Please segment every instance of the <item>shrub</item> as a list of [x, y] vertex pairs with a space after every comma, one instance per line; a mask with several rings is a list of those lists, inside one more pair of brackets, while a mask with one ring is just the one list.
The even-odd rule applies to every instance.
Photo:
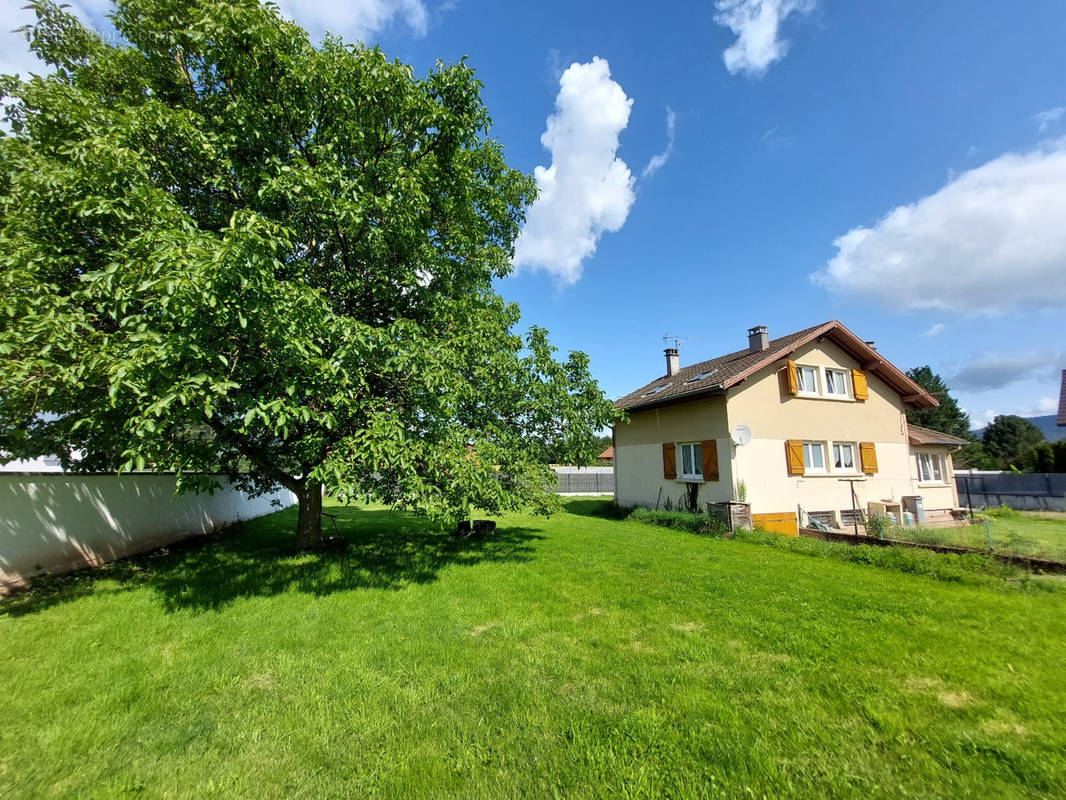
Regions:
[[727, 532], [727, 527], [723, 521], [705, 514], [696, 514], [687, 512], [667, 510], [663, 511], [655, 511], [645, 508], [637, 508], [628, 515], [628, 519], [638, 522], [657, 525], [674, 529], [688, 531], [704, 535], [720, 536]]
[[994, 507], [983, 510], [980, 515], [986, 517], [993, 519], [1016, 519], [1023, 518], [1025, 515], [1021, 512], [1011, 508], [1002, 503], [999, 507]]

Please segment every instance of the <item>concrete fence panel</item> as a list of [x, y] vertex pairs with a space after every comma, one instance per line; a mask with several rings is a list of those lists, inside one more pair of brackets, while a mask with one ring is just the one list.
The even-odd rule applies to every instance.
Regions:
[[190, 536], [201, 535], [235, 522], [261, 516], [292, 505], [295, 499], [288, 490], [252, 499], [220, 478], [223, 488], [212, 495], [175, 495], [175, 476], [139, 474], [114, 475], [34, 474], [0, 473], [0, 593], [25, 584], [29, 578], [42, 573], [60, 573], [108, 562], [137, 553], [146, 552]]
[[1034, 473], [1018, 474], [1006, 472], [993, 472], [956, 470], [955, 477], [960, 504], [971, 502], [974, 507], [1004, 505], [1019, 510], [1041, 510], [1066, 511], [1066, 473]]
[[614, 470], [612, 466], [577, 467], [573, 466], [553, 466], [557, 479], [556, 493], [562, 495], [613, 495], [615, 490]]

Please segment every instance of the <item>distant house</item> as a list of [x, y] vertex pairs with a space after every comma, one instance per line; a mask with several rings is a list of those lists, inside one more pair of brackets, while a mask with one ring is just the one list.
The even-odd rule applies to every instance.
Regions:
[[1060, 391], [1059, 407], [1057, 419], [1057, 426], [1066, 426], [1066, 370], [1062, 370], [1062, 379]]
[[[770, 529], [796, 533], [800, 511], [839, 527], [851, 522], [854, 509], [888, 511], [901, 516], [903, 499], [920, 497], [923, 510], [946, 512], [957, 508], [951, 452], [965, 443], [962, 439], [907, 424], [905, 410], [937, 406], [936, 399], [865, 341], [835, 320], [771, 340], [762, 325], [749, 330], [746, 349], [681, 368], [677, 349], [666, 349], [667, 372], [617, 401], [616, 405], [627, 412], [629, 420], [614, 427], [614, 459], [617, 501], [624, 505], [661, 506], [666, 499], [683, 506], [742, 499], [750, 503], [754, 521]], [[906, 503], [913, 512], [918, 506], [912, 498]]]
[[597, 461], [603, 464], [608, 464], [612, 462], [614, 457], [614, 447], [609, 445], [602, 453], [597, 456]]

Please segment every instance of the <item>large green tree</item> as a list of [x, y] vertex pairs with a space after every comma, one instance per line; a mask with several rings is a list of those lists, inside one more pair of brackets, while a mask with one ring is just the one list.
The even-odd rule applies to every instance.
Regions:
[[983, 468], [991, 466], [991, 462], [984, 450], [983, 445], [973, 434], [969, 417], [950, 393], [950, 389], [940, 375], [934, 372], [927, 364], [908, 370], [907, 375], [930, 393], [939, 401], [939, 405], [933, 408], [911, 409], [906, 412], [908, 422], [955, 436], [967, 440], [969, 444], [962, 446], [954, 456], [955, 465], [960, 468]]
[[120, 42], [106, 41], [50, 2], [34, 3], [38, 22], [26, 31], [32, 49], [55, 70], [45, 77], [2, 79], [10, 134], [0, 139], [0, 446], [11, 458], [57, 451], [73, 469], [174, 469], [183, 489], [205, 490], [220, 472], [254, 493], [286, 486], [299, 500], [298, 542], [312, 547], [321, 540], [321, 490], [382, 501], [442, 516], [525, 507], [548, 511], [556, 507], [542, 453], [550, 446], [580, 464], [596, 457], [599, 433], [615, 416], [578, 351], [559, 361], [542, 328], [515, 333], [520, 311], [493, 292], [492, 280], [510, 272], [513, 245], [535, 187], [530, 177], [508, 168], [480, 96], [481, 86], [466, 63], [439, 65], [423, 78], [374, 49], [329, 38], [319, 45], [258, 0], [122, 0], [112, 15]]
[[933, 408], [911, 409], [906, 412], [908, 422], [962, 438], [972, 439], [970, 419], [951, 394], [948, 386], [941, 377], [927, 365], [913, 368], [907, 372], [908, 376], [920, 385], [938, 400], [939, 405]]
[[1026, 464], [1032, 450], [1046, 441], [1043, 432], [1030, 420], [1014, 415], [999, 415], [984, 429], [982, 437], [985, 450], [995, 461], [996, 466], [1002, 469], [1013, 467], [1020, 468]]

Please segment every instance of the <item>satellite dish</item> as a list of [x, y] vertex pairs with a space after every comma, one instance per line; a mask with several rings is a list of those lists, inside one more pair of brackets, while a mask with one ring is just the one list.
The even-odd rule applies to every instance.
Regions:
[[731, 438], [734, 444], [738, 446], [742, 446], [745, 445], [751, 441], [753, 436], [751, 428], [745, 425], [741, 424], [733, 427], [731, 434]]

